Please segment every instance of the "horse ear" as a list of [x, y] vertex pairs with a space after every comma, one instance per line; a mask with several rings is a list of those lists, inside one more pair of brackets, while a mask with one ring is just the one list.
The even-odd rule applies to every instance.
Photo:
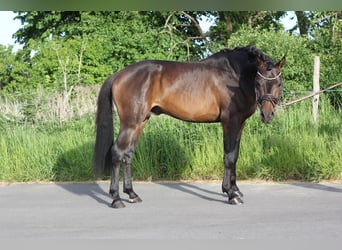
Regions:
[[286, 59], [284, 55], [283, 58], [276, 64], [276, 68], [277, 67], [280, 69], [283, 67], [286, 61]]
[[257, 56], [256, 59], [256, 64], [259, 71], [265, 71], [266, 67], [265, 62]]

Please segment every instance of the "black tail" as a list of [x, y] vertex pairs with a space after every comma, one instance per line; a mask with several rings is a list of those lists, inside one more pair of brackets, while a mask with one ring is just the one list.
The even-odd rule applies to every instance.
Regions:
[[96, 177], [101, 177], [110, 174], [112, 155], [111, 148], [113, 144], [113, 119], [112, 108], [113, 104], [112, 97], [112, 85], [115, 75], [112, 75], [105, 81], [101, 88], [99, 93], [97, 106], [96, 127], [96, 139], [94, 153], [94, 163], [93, 167], [94, 173]]

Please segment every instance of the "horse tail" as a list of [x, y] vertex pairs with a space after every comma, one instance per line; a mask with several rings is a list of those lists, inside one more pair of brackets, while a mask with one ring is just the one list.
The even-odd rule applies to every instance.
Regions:
[[115, 74], [106, 79], [100, 90], [98, 97], [97, 105], [96, 126], [96, 138], [94, 152], [94, 158], [93, 167], [94, 173], [96, 177], [101, 177], [105, 175], [109, 175], [111, 167], [112, 157], [113, 135], [114, 131], [113, 130], [113, 113], [112, 108], [113, 104], [112, 95], [112, 84], [115, 78]]

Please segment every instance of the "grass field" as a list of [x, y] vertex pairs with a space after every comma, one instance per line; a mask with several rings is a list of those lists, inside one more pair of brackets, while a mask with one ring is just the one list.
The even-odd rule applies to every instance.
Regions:
[[[277, 111], [274, 122], [267, 126], [261, 123], [258, 112], [247, 121], [242, 137], [240, 153], [237, 165], [238, 179], [259, 179], [280, 181], [285, 180], [319, 181], [325, 179], [342, 179], [342, 112], [334, 110], [325, 99], [321, 98], [320, 105], [319, 122], [317, 126], [313, 125], [311, 111], [311, 101], [306, 101]], [[93, 180], [92, 168], [92, 160], [95, 135], [94, 120], [94, 113], [62, 122], [51, 122], [28, 123], [24, 122], [18, 123], [0, 120], [0, 181], [10, 182], [19, 181], [78, 181]], [[220, 124], [198, 124], [182, 122], [163, 115], [158, 117], [152, 117], [147, 125], [139, 142], [133, 163], [133, 179], [138, 180], [147, 180], [151, 181], [162, 180], [218, 180], [222, 178], [223, 170], [223, 147], [222, 130]], [[118, 121], [114, 120], [116, 124], [116, 134], [118, 129]]]

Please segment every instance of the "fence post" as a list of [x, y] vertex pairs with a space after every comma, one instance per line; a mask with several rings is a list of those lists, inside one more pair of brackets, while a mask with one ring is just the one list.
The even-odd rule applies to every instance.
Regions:
[[[313, 90], [314, 92], [318, 92], [320, 90], [319, 81], [320, 63], [320, 58], [319, 56], [315, 56], [314, 58], [314, 62], [313, 81]], [[319, 96], [318, 94], [313, 96], [312, 104], [313, 120], [314, 124], [317, 125], [318, 123], [318, 110]]]

